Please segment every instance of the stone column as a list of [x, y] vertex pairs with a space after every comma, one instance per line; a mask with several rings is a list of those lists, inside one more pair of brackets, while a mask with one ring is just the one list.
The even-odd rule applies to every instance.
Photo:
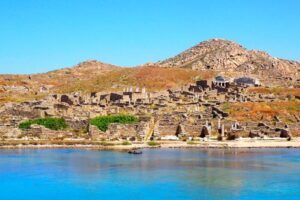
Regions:
[[222, 138], [225, 137], [225, 131], [224, 124], [222, 124], [221, 131], [221, 136]]

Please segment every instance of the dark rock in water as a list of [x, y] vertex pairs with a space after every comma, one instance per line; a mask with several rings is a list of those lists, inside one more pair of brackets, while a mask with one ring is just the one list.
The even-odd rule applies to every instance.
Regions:
[[128, 153], [131, 154], [142, 154], [142, 151], [138, 150], [129, 150]]

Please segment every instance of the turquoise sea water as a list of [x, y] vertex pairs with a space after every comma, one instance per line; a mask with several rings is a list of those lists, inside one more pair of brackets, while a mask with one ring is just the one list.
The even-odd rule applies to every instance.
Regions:
[[28, 149], [26, 150], [0, 150], [0, 200], [7, 200], [35, 199], [42, 200], [68, 199], [77, 200], [130, 199], [163, 199], [167, 200], [180, 199], [300, 199], [300, 149], [252, 149], [234, 150], [212, 149], [207, 150], [161, 149], [144, 150], [143, 155], [132, 155], [120, 152], [87, 150], [59, 149]]

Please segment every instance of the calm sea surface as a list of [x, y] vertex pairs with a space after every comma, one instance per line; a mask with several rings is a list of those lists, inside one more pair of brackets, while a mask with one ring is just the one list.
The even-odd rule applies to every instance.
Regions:
[[128, 199], [162, 199], [166, 200], [181, 199], [280, 199], [300, 199], [300, 149], [259, 149], [225, 150], [216, 149], [202, 150], [192, 150], [174, 149], [164, 150], [160, 149], [150, 150], [144, 150], [143, 155], [132, 155], [120, 152], [87, 150], [53, 149], [38, 150], [29, 149], [25, 150], [0, 150], [0, 200], [25, 200], [29, 199], [48, 200], [62, 199], [79, 200]]

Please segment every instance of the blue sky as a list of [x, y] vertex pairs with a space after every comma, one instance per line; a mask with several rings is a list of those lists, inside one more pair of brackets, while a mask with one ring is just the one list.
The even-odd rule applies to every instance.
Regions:
[[204, 40], [215, 38], [221, 38], [235, 41], [250, 49], [259, 49], [269, 52], [272, 56], [296, 60], [300, 61], [300, 1], [295, 0], [163, 0], [27, 0], [0, 0], [0, 73], [37, 73], [70, 66], [88, 59], [94, 59], [113, 64], [124, 66], [132, 66], [152, 61], [153, 62], [170, 57]]

